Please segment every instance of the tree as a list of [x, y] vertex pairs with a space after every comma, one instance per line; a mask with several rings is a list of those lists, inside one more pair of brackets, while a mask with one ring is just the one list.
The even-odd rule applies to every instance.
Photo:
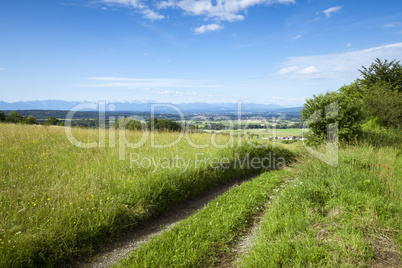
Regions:
[[368, 119], [372, 119], [380, 125], [383, 126], [402, 126], [402, 92], [396, 89], [392, 89], [392, 85], [386, 83], [382, 81], [378, 81], [373, 85], [367, 88], [366, 93], [363, 99], [364, 101], [364, 110]]
[[155, 127], [158, 122], [158, 119], [154, 118], [150, 118], [147, 122], [147, 128], [150, 130], [156, 129]]
[[28, 124], [37, 124], [36, 119], [36, 118], [30, 115], [26, 120], [25, 123]]
[[10, 111], [8, 115], [6, 121], [10, 123], [23, 123], [25, 121], [25, 117], [20, 115], [15, 111]]
[[126, 124], [126, 129], [133, 130], [142, 130], [143, 127], [142, 126], [141, 122], [137, 120], [132, 119], [128, 118], [130, 119], [126, 119], [130, 121]]
[[43, 123], [46, 125], [63, 125], [63, 122], [60, 120], [54, 117], [50, 117]]
[[[337, 92], [328, 92], [325, 94], [313, 95], [313, 98], [307, 99], [304, 108], [301, 112], [302, 118], [307, 124], [314, 136], [314, 143], [315, 141], [322, 142], [328, 137], [328, 127], [337, 123], [337, 137], [331, 137], [334, 138], [338, 138], [342, 140], [349, 140], [358, 136], [361, 131], [361, 123], [364, 117], [362, 111], [362, 100], [357, 100], [348, 94], [353, 91], [356, 85], [353, 83], [350, 85], [344, 86]], [[311, 136], [309, 140], [313, 139]]]
[[378, 58], [367, 68], [363, 66], [363, 70], [359, 70], [362, 75], [362, 78], [358, 80], [363, 94], [364, 105], [363, 106], [366, 119], [377, 123], [382, 126], [400, 126], [402, 123], [401, 115], [402, 117], [402, 67], [399, 61], [394, 60], [390, 62], [386, 60], [382, 61]]
[[165, 131], [163, 130], [172, 131], [181, 131], [182, 127], [180, 124], [174, 121], [166, 119], [160, 119], [152, 118], [148, 121], [147, 122], [147, 126], [149, 130], [156, 130]]
[[172, 131], [181, 131], [181, 127], [182, 128], [180, 124], [174, 121], [166, 119], [159, 119], [155, 125], [155, 129], [163, 131], [163, 130]]
[[118, 120], [116, 120], [115, 125], [115, 127], [116, 129], [120, 127], [120, 124], [122, 124], [122, 128], [123, 127], [128, 130], [142, 130], [144, 126], [143, 125], [139, 120], [135, 120], [134, 117], [127, 117], [129, 118], [125, 118]]
[[399, 61], [394, 60], [389, 63], [387, 59], [382, 62], [379, 58], [375, 58], [377, 59], [367, 68], [362, 65], [362, 70], [359, 70], [363, 77], [362, 79], [358, 79], [359, 83], [367, 88], [371, 87], [379, 82], [382, 82], [387, 84], [391, 90], [398, 90], [400, 93], [402, 89], [402, 67]]
[[0, 122], [5, 122], [6, 121], [6, 117], [4, 112], [1, 111], [0, 114]]

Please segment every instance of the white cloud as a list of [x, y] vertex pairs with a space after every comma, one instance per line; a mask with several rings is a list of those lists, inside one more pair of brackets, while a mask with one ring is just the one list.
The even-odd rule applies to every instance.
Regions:
[[291, 67], [284, 68], [278, 71], [278, 73], [282, 75], [291, 74], [308, 74], [317, 73], [318, 71], [316, 67], [314, 66], [310, 66], [303, 68], [301, 68], [297, 66], [289, 66]]
[[389, 24], [385, 24], [384, 27], [387, 28], [392, 28], [396, 27], [395, 23], [391, 23]]
[[363, 66], [369, 66], [376, 58], [392, 60], [399, 59], [402, 54], [402, 43], [397, 43], [361, 50], [341, 53], [312, 56], [307, 56], [291, 57], [284, 63], [282, 68], [277, 72], [277, 76], [284, 78], [297, 79], [339, 79], [346, 82], [357, 78], [360, 74], [358, 70]]
[[165, 16], [161, 15], [154, 11], [150, 9], [146, 8], [146, 9], [141, 10], [141, 14], [143, 14], [145, 19], [146, 18], [152, 20], [160, 20], [165, 18]]
[[208, 18], [213, 18], [219, 21], [228, 21], [230, 22], [242, 20], [244, 19], [244, 15], [238, 13], [243, 11], [245, 15], [248, 8], [256, 5], [263, 4], [269, 5], [274, 4], [288, 4], [295, 3], [295, 0], [219, 0], [215, 1], [207, 0], [166, 0], [168, 1], [163, 1], [158, 4], [158, 9], [171, 8], [177, 8], [183, 10], [185, 14], [192, 15], [196, 15], [205, 16]]
[[160, 20], [165, 18], [166, 17], [158, 13], [153, 10], [142, 1], [140, 0], [98, 0], [101, 2], [110, 5], [114, 5], [131, 8], [136, 9], [139, 13], [143, 14], [144, 18], [152, 20]]
[[176, 91], [161, 89], [144, 89], [145, 92], [153, 94], [165, 95], [178, 96], [197, 96], [198, 94], [194, 92], [188, 92]]
[[141, 6], [142, 5], [140, 0], [99, 0], [102, 2], [109, 4], [124, 6], [136, 8]]
[[216, 24], [209, 24], [207, 25], [203, 25], [199, 27], [194, 29], [194, 32], [197, 34], [201, 34], [206, 32], [215, 31], [219, 31], [224, 28], [222, 25]]
[[[200, 16], [204, 16], [206, 20], [209, 19], [213, 19], [218, 23], [222, 21], [234, 22], [243, 20], [247, 14], [247, 9], [254, 6], [263, 4], [267, 5], [280, 4], [294, 4], [297, 0], [170, 0], [158, 1], [136, 0], [95, 0], [90, 3], [101, 3], [110, 6], [114, 6], [130, 8], [143, 15], [144, 18], [152, 20], [160, 20], [166, 17], [158, 12], [164, 9], [175, 9], [182, 10], [185, 15]], [[208, 31], [214, 31], [222, 29], [223, 25], [217, 28], [217, 24], [210, 24], [212, 28], [203, 28], [203, 26], [196, 29], [196, 33], [202, 33]]]
[[272, 96], [264, 96], [264, 97], [260, 99], [260, 103], [262, 99], [264, 101], [261, 103], [272, 103], [283, 106], [284, 107], [299, 107], [303, 105], [305, 103], [306, 97], [292, 97]]
[[298, 35], [294, 37], [293, 36], [293, 40], [301, 39], [300, 38], [304, 35], [300, 34]]
[[279, 74], [284, 75], [284, 74], [295, 73], [299, 68], [296, 66], [292, 66], [284, 68], [280, 70], [279, 69]]
[[5, 71], [7, 69], [3, 68], [0, 68], [0, 71]]
[[328, 19], [330, 17], [332, 13], [335, 13], [339, 11], [342, 7], [343, 6], [334, 6], [322, 11], [322, 13], [324, 13]]
[[311, 66], [307, 67], [299, 71], [300, 74], [308, 74], [317, 73], [318, 71], [315, 66]]
[[269, 3], [267, 4], [273, 4], [277, 3], [282, 4], [292, 4], [296, 3], [296, 0], [271, 0], [267, 2]]
[[402, 27], [402, 23], [400, 22], [394, 22], [392, 23], [384, 24], [383, 27], [388, 28], [393, 28]]

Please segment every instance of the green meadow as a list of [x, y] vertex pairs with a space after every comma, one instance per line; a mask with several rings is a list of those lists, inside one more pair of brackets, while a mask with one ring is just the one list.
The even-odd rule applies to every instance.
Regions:
[[[0, 262], [2, 267], [19, 267], [56, 266], [82, 256], [89, 255], [98, 249], [101, 244], [118, 238], [124, 230], [135, 228], [180, 203], [200, 195], [212, 187], [234, 180], [242, 179], [276, 166], [263, 166], [247, 167], [248, 158], [264, 157], [275, 151], [277, 158], [281, 155], [285, 157], [292, 154], [282, 149], [270, 147], [255, 148], [236, 139], [232, 141], [228, 135], [214, 135], [203, 133], [191, 133], [179, 140], [181, 134], [176, 132], [157, 132], [127, 131], [123, 134], [115, 130], [106, 130], [105, 136], [96, 129], [73, 128], [70, 136], [66, 134], [64, 127], [11, 124], [0, 124], [1, 167], [0, 172]], [[91, 148], [80, 148], [69, 141], [68, 137], [82, 147], [97, 143]], [[145, 135], [155, 135], [144, 139]], [[134, 148], [136, 144], [140, 144], [139, 148]]]

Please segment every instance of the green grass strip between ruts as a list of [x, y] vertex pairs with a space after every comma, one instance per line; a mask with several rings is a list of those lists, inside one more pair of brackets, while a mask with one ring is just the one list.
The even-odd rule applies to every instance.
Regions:
[[217, 260], [219, 254], [228, 250], [230, 243], [234, 241], [250, 224], [254, 215], [258, 212], [269, 198], [270, 193], [274, 190], [282, 180], [283, 170], [266, 173], [250, 181], [245, 182], [239, 186], [234, 187], [222, 195], [213, 200], [206, 206], [195, 214], [184, 220], [171, 229], [152, 239], [147, 243], [133, 252], [127, 259], [116, 265], [118, 267], [208, 267], [213, 265]]

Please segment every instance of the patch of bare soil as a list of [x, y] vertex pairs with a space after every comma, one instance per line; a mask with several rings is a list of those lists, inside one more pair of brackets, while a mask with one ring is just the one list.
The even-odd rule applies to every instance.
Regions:
[[213, 189], [204, 194], [202, 198], [184, 203], [167, 212], [163, 215], [151, 221], [145, 226], [126, 233], [124, 239], [110, 245], [104, 245], [103, 251], [92, 257], [90, 259], [82, 260], [68, 267], [81, 268], [98, 268], [109, 267], [119, 260], [125, 257], [136, 248], [148, 241], [153, 237], [158, 235], [163, 231], [171, 228], [180, 221], [186, 218], [205, 206], [208, 202], [227, 191], [231, 187], [237, 185], [247, 180], [242, 180], [241, 182], [235, 181]]
[[221, 268], [236, 267], [238, 263], [238, 257], [243, 254], [246, 253], [253, 243], [259, 231], [260, 224], [262, 220], [264, 214], [262, 209], [260, 213], [254, 217], [252, 225], [241, 235], [239, 240], [234, 243], [228, 252], [223, 253], [219, 258], [215, 266], [216, 267]]
[[341, 209], [338, 205], [338, 207], [332, 209], [327, 213], [327, 217], [330, 218], [336, 217], [340, 215], [341, 215]]
[[382, 234], [376, 236], [372, 241], [372, 245], [374, 249], [374, 263], [372, 263], [371, 267], [379, 268], [382, 267], [402, 267], [401, 259], [402, 255], [399, 249], [397, 244], [390, 238]]

